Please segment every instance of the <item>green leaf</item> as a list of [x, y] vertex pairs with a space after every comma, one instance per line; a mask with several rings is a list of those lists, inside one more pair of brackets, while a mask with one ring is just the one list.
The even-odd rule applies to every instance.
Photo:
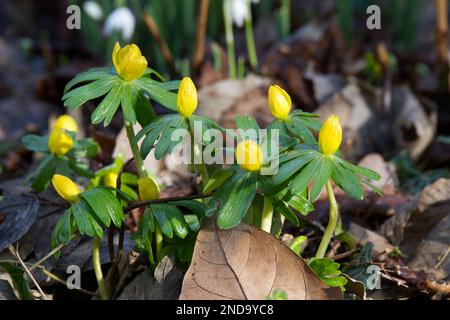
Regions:
[[196, 215], [201, 217], [205, 215], [206, 207], [202, 202], [193, 200], [177, 200], [179, 201], [174, 201], [169, 203], [179, 207], [182, 207], [186, 208], [191, 211]]
[[171, 223], [165, 213], [164, 204], [154, 204], [150, 206], [153, 214], [163, 234], [169, 238], [173, 238], [173, 231]]
[[144, 213], [141, 217], [139, 223], [138, 231], [138, 235], [142, 238], [147, 237], [150, 233], [155, 231], [154, 217], [153, 216], [152, 209], [149, 207], [147, 207], [144, 212]]
[[290, 249], [299, 256], [300, 256], [301, 245], [307, 240], [307, 237], [303, 235], [296, 237], [292, 242], [290, 246]]
[[314, 136], [308, 127], [297, 117], [291, 117], [286, 123], [288, 130], [295, 136], [296, 136], [306, 143], [311, 144], [317, 143]]
[[184, 215], [185, 222], [187, 223], [190, 229], [194, 232], [196, 232], [200, 230], [201, 225], [197, 215], [189, 214], [191, 215]]
[[124, 184], [135, 186], [139, 185], [138, 184], [138, 177], [135, 175], [130, 173], [124, 172], [123, 172], [121, 176], [121, 182]]
[[75, 142], [73, 148], [71, 149], [69, 153], [71, 154], [73, 153], [75, 157], [84, 158], [92, 158], [97, 156], [99, 151], [99, 146], [95, 140], [91, 138], [86, 138], [88, 139], [84, 139], [76, 141]]
[[68, 92], [63, 96], [64, 106], [69, 108], [71, 110], [75, 109], [79, 107], [88, 101], [102, 96], [109, 92], [113, 87], [117, 87], [118, 82], [118, 78], [112, 77], [114, 78], [100, 79], [88, 84], [77, 88]]
[[94, 124], [98, 124], [103, 121], [105, 127], [109, 125], [113, 118], [120, 104], [124, 86], [122, 85], [116, 85], [112, 87], [112, 88], [106, 96], [94, 111], [91, 116], [91, 122]]
[[292, 195], [288, 202], [287, 203], [296, 210], [300, 212], [302, 215], [306, 215], [311, 212], [314, 211], [314, 207], [312, 203], [305, 197], [301, 195]]
[[174, 93], [169, 91], [165, 88], [163, 84], [148, 78], [142, 77], [134, 81], [134, 83], [154, 100], [162, 105], [167, 108], [173, 111], [177, 111], [177, 95]]
[[292, 176], [296, 174], [301, 168], [311, 161], [317, 157], [317, 153], [313, 151], [303, 151], [298, 153], [297, 157], [281, 165], [281, 166], [277, 174], [273, 178], [273, 184], [278, 185], [284, 182]]
[[71, 208], [74, 219], [79, 233], [81, 234], [85, 234], [92, 237], [96, 233], [92, 224], [89, 218], [88, 218], [91, 214], [91, 209], [84, 199], [79, 199]]
[[22, 139], [22, 143], [24, 147], [31, 151], [38, 152], [47, 152], [49, 151], [48, 146], [48, 136], [29, 135], [25, 135]]
[[165, 206], [164, 207], [164, 212], [169, 220], [172, 226], [173, 231], [174, 231], [177, 236], [183, 239], [187, 236], [188, 232], [188, 227], [184, 219], [183, 215], [180, 211], [179, 209], [172, 205], [167, 205]]
[[[220, 207], [217, 222], [219, 227], [225, 229], [232, 228], [238, 225], [246, 214], [249, 207], [256, 193], [257, 187], [257, 174], [246, 173], [238, 184], [234, 185], [227, 199]], [[225, 183], [222, 187], [226, 187]], [[215, 192], [220, 192], [219, 190]]]
[[64, 94], [68, 92], [71, 88], [80, 83], [84, 82], [97, 80], [115, 77], [113, 71], [114, 70], [110, 67], [106, 67], [102, 68], [94, 68], [87, 71], [81, 73], [76, 76], [68, 83], [67, 84], [64, 90]]
[[123, 183], [122, 182], [120, 189], [121, 195], [125, 195], [124, 200], [128, 201], [129, 202], [133, 201], [137, 201], [139, 197], [138, 193], [127, 185]]
[[211, 192], [215, 190], [223, 184], [230, 176], [234, 174], [234, 171], [225, 169], [218, 169], [213, 172], [213, 173], [204, 188], [203, 192], [207, 193]]
[[359, 177], [351, 170], [344, 167], [338, 162], [335, 161], [332, 176], [333, 181], [344, 191], [349, 195], [354, 198], [358, 200], [362, 200], [364, 196], [364, 191], [361, 187]]
[[319, 278], [325, 283], [332, 287], [343, 287], [347, 282], [347, 278], [340, 276], [341, 272], [339, 269], [340, 265], [329, 258], [324, 258], [322, 259], [312, 259], [309, 264], [309, 265], [314, 271]]
[[128, 85], [124, 85], [123, 87], [122, 98], [121, 103], [124, 116], [124, 118], [132, 124], [135, 124], [137, 120], [135, 109], [136, 102], [138, 98], [132, 86]]
[[25, 276], [25, 271], [17, 267], [10, 263], [6, 262], [0, 262], [0, 267], [4, 269], [10, 276], [14, 287], [17, 291], [21, 300], [34, 300], [34, 297], [29, 288], [27, 280]]
[[322, 156], [322, 157], [315, 161], [319, 161], [319, 165], [317, 170], [315, 173], [315, 177], [313, 186], [310, 195], [311, 202], [315, 202], [318, 198], [324, 186], [329, 179], [333, 171], [333, 163], [331, 159], [326, 156]]
[[251, 130], [256, 131], [258, 134], [260, 129], [255, 119], [251, 117], [247, 116], [239, 115], [237, 117], [236, 115], [235, 121], [237, 129], [240, 129], [244, 131]]
[[56, 225], [53, 231], [52, 236], [52, 243], [54, 242], [60, 244], [60, 243], [65, 245], [68, 244], [71, 238], [72, 233], [71, 226], [71, 221], [72, 209], [68, 208], [63, 215]]
[[90, 169], [88, 164], [84, 162], [77, 162], [76, 160], [72, 159], [70, 159], [68, 163], [69, 163], [69, 167], [76, 173], [80, 175], [91, 179], [95, 177], [95, 175]]
[[39, 193], [47, 189], [48, 185], [49, 185], [55, 171], [58, 163], [57, 159], [50, 155], [44, 158], [41, 162], [38, 167], [33, 174], [34, 178], [32, 185], [33, 190]]
[[155, 150], [155, 157], [158, 161], [164, 156], [172, 151], [174, 147], [182, 142], [182, 138], [178, 140], [172, 140], [172, 134], [174, 130], [179, 129], [188, 129], [188, 126], [186, 122], [184, 117], [178, 117], [173, 120], [167, 127], [163, 129], [160, 139], [157, 144]]
[[[167, 129], [173, 131], [172, 124], [177, 122], [181, 117], [178, 115], [168, 115], [166, 116], [160, 117], [151, 122], [148, 126], [144, 128], [136, 135], [135, 142], [139, 141], [145, 134], [146, 136], [142, 143], [141, 148], [141, 155], [145, 159], [153, 147], [157, 138], [161, 135], [162, 137], [162, 132]], [[169, 142], [165, 142], [166, 144], [170, 143], [170, 136], [165, 138], [169, 140]], [[163, 144], [160, 148], [165, 145]], [[161, 142], [159, 140], [158, 144]], [[169, 146], [167, 145], [167, 149]]]
[[151, 104], [147, 98], [144, 94], [140, 92], [136, 92], [134, 89], [136, 97], [134, 107], [136, 113], [137, 119], [137, 120], [142, 127], [144, 127], [150, 124], [152, 120], [156, 119], [156, 115], [153, 108]]
[[113, 193], [109, 190], [101, 187], [97, 187], [82, 193], [81, 197], [86, 200], [94, 212], [104, 225], [104, 226], [109, 227], [111, 222], [117, 227], [121, 226], [124, 219], [123, 210], [118, 200]]
[[299, 222], [298, 218], [295, 213], [291, 210], [286, 202], [282, 201], [274, 201], [274, 204], [273, 204], [276, 211], [277, 211], [288, 219], [293, 225], [298, 226], [299, 226]]
[[303, 191], [308, 187], [318, 170], [321, 164], [320, 158], [316, 157], [308, 163], [305, 168], [301, 170], [298, 174], [292, 181], [290, 187], [290, 189], [293, 194], [297, 194], [302, 192]]
[[381, 179], [381, 177], [378, 173], [374, 171], [364, 167], [351, 164], [347, 162], [345, 162], [347, 166], [348, 164], [354, 172], [359, 174], [369, 179], [373, 180], [377, 180]]

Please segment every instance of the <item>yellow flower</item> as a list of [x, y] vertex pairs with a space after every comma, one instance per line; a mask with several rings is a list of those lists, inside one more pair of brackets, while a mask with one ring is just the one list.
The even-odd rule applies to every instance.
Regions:
[[80, 191], [76, 184], [69, 178], [65, 176], [57, 174], [55, 174], [52, 179], [52, 184], [56, 191], [61, 197], [67, 201], [72, 203], [76, 201], [79, 197]]
[[197, 107], [198, 103], [197, 91], [194, 82], [188, 77], [184, 77], [181, 82], [178, 93], [177, 100], [177, 108], [179, 113], [185, 117], [189, 117], [194, 112]]
[[52, 155], [61, 156], [65, 155], [71, 149], [73, 145], [73, 141], [71, 137], [61, 129], [54, 129], [51, 133], [49, 137], [48, 144], [49, 149]]
[[144, 177], [146, 178], [140, 178], [138, 181], [138, 185], [139, 193], [141, 200], [145, 201], [154, 200], [159, 198], [159, 188], [157, 184], [153, 179], [149, 177]]
[[263, 156], [262, 151], [259, 145], [255, 142], [250, 140], [246, 140], [239, 143], [236, 148], [236, 156], [237, 162], [242, 169], [246, 171], [255, 172], [259, 171], [262, 165], [263, 160]]
[[75, 119], [68, 115], [61, 115], [61, 116], [57, 118], [54, 124], [53, 129], [53, 130], [58, 129], [62, 129], [73, 132], [77, 132], [78, 131], [78, 127], [76, 122]]
[[273, 116], [281, 120], [285, 120], [288, 118], [291, 108], [292, 104], [291, 99], [288, 93], [278, 86], [276, 85], [270, 85], [269, 90], [268, 97], [270, 110]]
[[342, 129], [339, 121], [339, 117], [335, 115], [331, 115], [325, 122], [319, 132], [319, 144], [321, 152], [327, 156], [332, 154], [336, 152], [340, 145], [342, 141]]
[[108, 172], [104, 177], [104, 183], [105, 185], [110, 187], [115, 188], [117, 187], [117, 182], [118, 174], [114, 172]]
[[147, 62], [146, 58], [142, 55], [140, 50], [138, 46], [134, 44], [128, 45], [123, 48], [122, 49], [120, 45], [117, 41], [113, 50], [112, 57], [113, 63], [118, 74], [123, 80], [128, 81], [132, 81], [142, 76], [147, 68]]

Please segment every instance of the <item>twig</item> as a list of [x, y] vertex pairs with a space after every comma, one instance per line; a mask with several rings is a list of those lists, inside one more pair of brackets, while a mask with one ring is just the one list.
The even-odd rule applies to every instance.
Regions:
[[60, 244], [37, 262], [32, 265], [29, 270], [30, 271], [31, 271], [35, 268], [41, 266], [41, 264], [51, 257], [52, 256], [64, 246], [63, 244]]
[[16, 244], [16, 249], [12, 246], [9, 247], [10, 252], [16, 257], [20, 264], [24, 269], [27, 274], [33, 282], [41, 295], [43, 299], [43, 300], [47, 300], [47, 298], [45, 294], [25, 264], [21, 258], [18, 249], [18, 244]]
[[434, 267], [434, 269], [438, 269], [443, 263], [446, 259], [450, 253], [450, 246], [449, 246], [446, 251], [442, 254], [437, 263]]
[[170, 49], [165, 41], [161, 36], [157, 25], [155, 21], [151, 15], [145, 13], [144, 17], [144, 21], [148, 28], [152, 36], [158, 45], [164, 58], [166, 61], [170, 70], [172, 73], [176, 73], [176, 69], [173, 57], [171, 52]]
[[329, 257], [333, 260], [338, 260], [343, 259], [350, 256], [357, 251], [359, 250], [355, 249], [352, 249], [352, 250], [345, 252], [341, 254], [335, 255], [331, 257]]
[[211, 197], [214, 193], [209, 193], [207, 194], [201, 194], [188, 196], [178, 197], [170, 197], [159, 199], [154, 200], [144, 201], [137, 202], [125, 208], [125, 212], [128, 212], [134, 209], [147, 206], [151, 204], [163, 203], [176, 201], [187, 200], [199, 199]]
[[196, 71], [204, 61], [205, 49], [205, 42], [207, 25], [208, 17], [209, 4], [209, 0], [201, 0], [200, 3], [198, 17], [198, 21], [196, 37], [196, 44], [193, 61], [193, 70]]
[[[65, 286], [67, 286], [67, 282], [57, 276], [49, 271], [44, 267], [42, 266], [38, 266], [38, 269], [42, 271], [43, 273], [57, 282]], [[75, 290], [77, 290], [81, 292], [95, 297], [99, 297], [100, 296], [95, 293], [90, 291], [82, 288], [75, 288]]]

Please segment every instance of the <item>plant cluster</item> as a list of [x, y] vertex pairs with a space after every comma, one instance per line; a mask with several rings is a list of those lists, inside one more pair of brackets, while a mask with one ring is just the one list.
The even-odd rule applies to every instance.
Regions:
[[[188, 197], [161, 199], [159, 187], [151, 173], [145, 168], [143, 160], [153, 149], [157, 160], [173, 152], [184, 140], [171, 138], [175, 130], [184, 128], [189, 139], [192, 159], [205, 151], [212, 138], [206, 134], [195, 140], [195, 123], [206, 129], [215, 129], [224, 134], [225, 129], [211, 119], [193, 114], [198, 105], [197, 89], [190, 78], [167, 82], [154, 70], [148, 68], [146, 59], [136, 45], [120, 46], [117, 42], [112, 53], [113, 68], [96, 68], [80, 74], [67, 84], [63, 100], [70, 111], [92, 100], [100, 101], [91, 118], [91, 123], [109, 125], [120, 106], [136, 169], [137, 175], [125, 172], [123, 158], [119, 157], [109, 166], [92, 173], [86, 159], [96, 155], [98, 147], [92, 139], [76, 140], [77, 125], [71, 117], [63, 116], [58, 119], [48, 137], [27, 136], [22, 140], [29, 149], [46, 154], [31, 178], [36, 192], [44, 191], [51, 180], [55, 191], [70, 204], [53, 231], [52, 242], [54, 247], [67, 244], [76, 233], [93, 237], [93, 260], [100, 293], [104, 300], [112, 296], [104, 282], [99, 255], [99, 243], [106, 229], [110, 232], [119, 231], [122, 238], [124, 230], [123, 222], [126, 214], [136, 207], [145, 208], [134, 237], [137, 248], [147, 251], [151, 265], [155, 266], [166, 254], [175, 254], [180, 262], [189, 263], [196, 234], [206, 218], [214, 217], [219, 228], [232, 228], [244, 221], [275, 235], [279, 234], [286, 219], [298, 227], [299, 221], [296, 211], [305, 216], [314, 209], [314, 204], [325, 187], [330, 203], [330, 219], [312, 265], [322, 279], [331, 285], [343, 286], [342, 281], [330, 278], [340, 275], [336, 265], [322, 260], [339, 222], [338, 206], [334, 195], [332, 182], [353, 198], [362, 199], [364, 195], [363, 185], [373, 188], [369, 182], [380, 178], [378, 174], [368, 169], [354, 165], [342, 159], [338, 152], [342, 139], [342, 130], [337, 116], [331, 116], [323, 124], [316, 115], [293, 109], [289, 94], [277, 86], [270, 86], [268, 94], [268, 104], [275, 119], [264, 133], [252, 117], [236, 116], [236, 126], [241, 132], [232, 143], [237, 164], [221, 165], [192, 161], [191, 169], [201, 176], [200, 194]], [[277, 134], [279, 145], [276, 153], [264, 151], [260, 142]], [[269, 160], [277, 159], [280, 166], [278, 172], [270, 176], [262, 173]], [[78, 175], [86, 177], [91, 181], [83, 192], [72, 179]], [[168, 114], [156, 116], [152, 106], [154, 102], [168, 108]], [[132, 126], [138, 122], [143, 129], [136, 134]], [[114, 263], [120, 256], [121, 247], [111, 258]], [[257, 134], [246, 135], [249, 130]]]

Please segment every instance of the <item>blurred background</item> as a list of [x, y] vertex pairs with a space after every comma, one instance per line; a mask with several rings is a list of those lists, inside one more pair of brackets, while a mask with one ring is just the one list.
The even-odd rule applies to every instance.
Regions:
[[[115, 42], [138, 44], [149, 61], [149, 66], [159, 71], [167, 80], [189, 75], [193, 77], [200, 91], [200, 113], [212, 117], [225, 126], [232, 126], [235, 114], [251, 114], [264, 126], [272, 120], [265, 99], [269, 83], [278, 83], [291, 94], [295, 107], [325, 116], [334, 113], [340, 114], [345, 130], [344, 156], [356, 162], [371, 153], [395, 164], [400, 185], [416, 193], [439, 177], [448, 177], [450, 121], [448, 73], [448, 10], [446, 1], [402, 0], [378, 1], [332, 0], [328, 1], [288, 0], [126, 0], [59, 1], [3, 0], [0, 5], [0, 181], [20, 175], [27, 171], [31, 162], [30, 154], [20, 146], [20, 138], [27, 133], [45, 133], [52, 117], [65, 112], [61, 100], [64, 85], [76, 74], [93, 67], [111, 65], [111, 50]], [[82, 134], [108, 140], [111, 151], [122, 122], [119, 118], [107, 129], [89, 126], [89, 111], [93, 105], [73, 114], [84, 124]], [[368, 7], [374, 4], [380, 9], [367, 13]], [[157, 106], [157, 112], [166, 112]]]

